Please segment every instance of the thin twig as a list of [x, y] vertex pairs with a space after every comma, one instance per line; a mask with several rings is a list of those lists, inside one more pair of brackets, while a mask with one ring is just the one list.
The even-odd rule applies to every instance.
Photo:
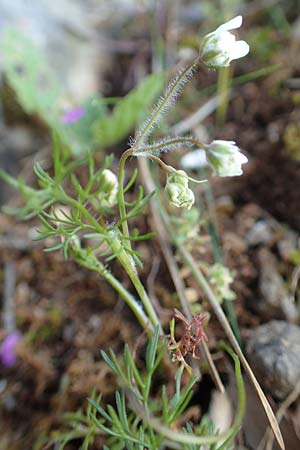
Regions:
[[294, 270], [292, 276], [292, 278], [290, 290], [290, 295], [289, 297], [291, 302], [295, 304], [296, 302], [296, 293], [300, 277], [300, 266], [297, 266]]
[[183, 134], [189, 131], [194, 128], [206, 118], [215, 111], [218, 106], [220, 101], [219, 96], [216, 95], [210, 99], [196, 111], [188, 117], [180, 122], [172, 126], [171, 131], [173, 133], [176, 135], [179, 134]]
[[158, 299], [155, 293], [155, 280], [159, 270], [160, 263], [160, 259], [156, 254], [153, 259], [152, 266], [149, 274], [146, 281], [148, 295], [159, 317], [162, 318], [163, 315], [166, 315], [166, 310], [164, 310], [160, 304]]
[[[276, 416], [278, 422], [279, 424], [282, 420], [288, 408], [296, 401], [300, 394], [300, 379], [292, 391], [281, 404], [277, 411]], [[270, 427], [268, 427], [258, 447], [258, 450], [261, 449], [265, 448], [265, 450], [272, 450], [274, 439], [274, 437], [271, 431]]]

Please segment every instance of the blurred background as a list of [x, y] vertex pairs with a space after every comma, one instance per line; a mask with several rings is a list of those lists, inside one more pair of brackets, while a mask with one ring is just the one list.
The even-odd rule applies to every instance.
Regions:
[[[160, 132], [192, 133], [205, 142], [217, 139], [235, 140], [249, 159], [243, 177], [223, 180], [212, 179], [208, 191], [201, 194], [202, 206], [208, 206], [209, 220], [218, 228], [225, 264], [236, 274], [233, 289], [237, 296], [234, 306], [242, 337], [250, 344], [249, 356], [274, 404], [281, 401], [294, 389], [300, 377], [299, 346], [295, 347], [299, 334], [300, 215], [300, 0], [13, 0], [0, 0], [0, 167], [10, 174], [36, 186], [32, 166], [37, 160], [50, 170], [53, 129], [76, 160], [92, 150], [99, 165], [107, 154], [115, 154], [113, 169], [117, 170], [118, 158], [127, 147], [129, 138], [161, 93], [174, 67], [187, 63], [198, 54], [202, 37], [236, 15], [243, 15], [243, 26], [236, 33], [250, 44], [250, 54], [230, 67], [218, 72], [202, 67], [184, 91], [181, 99], [162, 122]], [[93, 387], [109, 399], [117, 382], [99, 356], [99, 349], [111, 347], [120, 352], [125, 342], [133, 343], [139, 330], [132, 316], [108, 286], [95, 275], [77, 267], [58, 253], [43, 254], [43, 244], [32, 241], [37, 224], [35, 220], [20, 222], [1, 212], [0, 217], [0, 287], [1, 293], [0, 338], [2, 343], [0, 370], [0, 450], [23, 450], [46, 448], [47, 436], [63, 426], [62, 415], [83, 405]], [[273, 367], [263, 365], [257, 356], [259, 342], [252, 342], [251, 330], [275, 321], [290, 325], [291, 340], [282, 371], [286, 373], [286, 378], [277, 389], [266, 381]], [[145, 262], [142, 275], [146, 284], [155, 254], [162, 264], [153, 289], [164, 308], [172, 308], [173, 287], [158, 245], [155, 241], [152, 248], [140, 243]], [[242, 448], [257, 449], [266, 426], [254, 395], [249, 391], [249, 407], [251, 422], [246, 421]], [[300, 406], [295, 400], [285, 416], [283, 427], [289, 450], [299, 449]], [[212, 382], [205, 376], [195, 401], [202, 412], [208, 411]], [[20, 206], [19, 194], [1, 181], [0, 206]], [[165, 156], [165, 161], [181, 169], [181, 157], [188, 153], [185, 148]], [[275, 327], [270, 352], [278, 349], [278, 331]], [[188, 292], [192, 303], [199, 297], [192, 283]], [[200, 254], [209, 261], [211, 253], [203, 242]], [[212, 327], [213, 340], [222, 338], [216, 322]], [[2, 346], [8, 335], [12, 337], [8, 351]], [[80, 442], [75, 440], [67, 449], [80, 449]], [[122, 280], [122, 270], [116, 264], [115, 271]], [[92, 448], [102, 448], [103, 442], [99, 439]], [[148, 216], [140, 226], [148, 230]], [[226, 366], [221, 371], [230, 384]]]

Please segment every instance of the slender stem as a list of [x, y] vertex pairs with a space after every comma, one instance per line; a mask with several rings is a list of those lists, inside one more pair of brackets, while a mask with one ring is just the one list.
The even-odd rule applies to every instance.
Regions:
[[145, 330], [149, 329], [153, 332], [153, 327], [148, 317], [143, 310], [140, 305], [130, 292], [127, 291], [124, 287], [104, 265], [97, 259], [97, 266], [88, 264], [87, 260], [76, 257], [76, 253], [73, 258], [76, 262], [82, 266], [98, 273], [115, 289], [124, 300], [125, 302], [136, 316], [140, 324]]
[[174, 138], [162, 140], [163, 141], [153, 142], [145, 147], [135, 148], [134, 153], [137, 156], [141, 156], [142, 153], [158, 152], [163, 151], [169, 147], [172, 147], [180, 145], [185, 144], [193, 145], [197, 147], [205, 150], [208, 146], [197, 139], [193, 137], [188, 137], [180, 136]]
[[98, 223], [96, 219], [78, 202], [65, 194], [63, 200], [70, 205], [71, 205], [78, 209], [82, 214], [95, 228], [95, 229], [103, 234], [107, 235], [107, 242], [131, 280], [137, 291], [152, 324], [159, 327], [162, 334], [161, 324], [149, 298], [140, 280], [132, 258], [128, 253], [124, 247], [123, 249], [121, 243], [116, 235], [113, 239], [110, 233]]
[[231, 67], [225, 67], [220, 69], [218, 76], [217, 89], [220, 100], [217, 110], [217, 126], [223, 126], [225, 122], [229, 102], [230, 82], [232, 70]]
[[134, 146], [137, 150], [138, 146], [143, 143], [145, 139], [151, 132], [154, 126], [158, 121], [161, 116], [167, 109], [172, 103], [172, 102], [180, 92], [182, 87], [188, 79], [200, 62], [199, 57], [197, 57], [193, 62], [182, 71], [168, 87], [166, 92], [162, 98], [152, 112], [149, 118], [144, 125], [140, 131], [139, 131], [135, 141]]
[[[177, 170], [163, 162], [160, 158], [154, 155], [147, 155], [148, 158], [156, 162], [162, 167], [165, 172], [170, 173], [178, 173], [178, 170]], [[191, 181], [196, 183], [199, 184], [205, 183], [207, 181], [206, 179], [200, 180], [198, 180], [189, 176], [186, 174], [185, 173], [186, 178]]]
[[161, 325], [158, 317], [153, 307], [149, 297], [143, 286], [141, 282], [135, 266], [134, 262], [132, 258], [128, 253], [122, 246], [121, 242], [116, 238], [111, 240], [110, 241], [110, 246], [113, 252], [116, 254], [119, 261], [127, 273], [135, 287], [147, 313], [152, 325], [159, 327], [161, 334], [163, 334]]
[[[129, 229], [128, 224], [126, 218], [126, 210], [124, 194], [125, 167], [125, 164], [128, 157], [132, 156], [132, 149], [127, 149], [122, 155], [120, 159], [119, 165], [118, 184], [119, 182], [118, 191], [118, 203], [120, 215], [120, 218], [122, 222], [122, 227], [124, 236], [128, 238], [129, 236]], [[130, 240], [128, 240], [127, 246], [130, 250], [131, 247]]]
[[[126, 248], [121, 250], [121, 243], [116, 239], [109, 244], [133, 283], [139, 295], [151, 322], [154, 326], [158, 326], [162, 335], [163, 331], [159, 319], [153, 307], [150, 299], [139, 277], [133, 260], [126, 250]], [[126, 218], [126, 209], [124, 193], [125, 165], [126, 161], [133, 153], [133, 149], [128, 149], [121, 155], [119, 166], [119, 177], [118, 200], [119, 209], [123, 232], [125, 239], [130, 237], [128, 224]], [[127, 249], [131, 249], [131, 244], [129, 238], [126, 243]]]

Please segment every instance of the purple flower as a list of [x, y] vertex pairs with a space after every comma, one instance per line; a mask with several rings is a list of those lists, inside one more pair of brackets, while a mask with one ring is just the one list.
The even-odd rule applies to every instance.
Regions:
[[21, 333], [18, 331], [13, 331], [5, 337], [0, 346], [0, 359], [3, 365], [9, 367], [13, 366], [16, 363], [17, 357], [15, 348], [21, 339]]
[[80, 118], [84, 116], [85, 112], [84, 108], [83, 107], [79, 107], [68, 111], [64, 114], [62, 118], [62, 122], [65, 124], [71, 124], [77, 122]]

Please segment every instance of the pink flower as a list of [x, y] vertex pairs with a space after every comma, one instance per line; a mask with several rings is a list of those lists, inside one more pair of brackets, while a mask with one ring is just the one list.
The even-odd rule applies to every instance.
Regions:
[[17, 358], [17, 356], [15, 348], [21, 339], [21, 333], [18, 331], [13, 331], [5, 337], [0, 346], [0, 359], [3, 365], [9, 367], [13, 366], [16, 362]]
[[79, 107], [68, 111], [64, 114], [62, 118], [62, 122], [65, 124], [71, 124], [76, 122], [84, 116], [85, 112], [85, 111], [83, 107]]

